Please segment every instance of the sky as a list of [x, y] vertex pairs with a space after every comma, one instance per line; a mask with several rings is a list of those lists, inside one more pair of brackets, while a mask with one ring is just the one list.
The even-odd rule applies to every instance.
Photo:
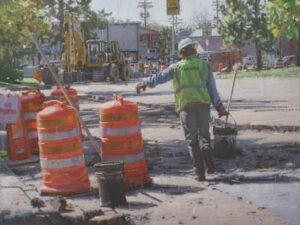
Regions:
[[[92, 0], [91, 7], [95, 12], [104, 8], [106, 12], [112, 12], [112, 16], [116, 19], [121, 19], [125, 21], [128, 19], [131, 21], [143, 21], [139, 15], [142, 10], [141, 8], [137, 8], [138, 3], [144, 0]], [[181, 9], [179, 17], [184, 24], [191, 23], [193, 14], [198, 13], [207, 13], [211, 15], [215, 14], [214, 13], [213, 6], [213, 0], [180, 0], [180, 9]], [[165, 25], [170, 25], [170, 21], [168, 16], [166, 14], [166, 0], [146, 0], [152, 2], [153, 8], [149, 8], [150, 18], [148, 23], [154, 22]]]

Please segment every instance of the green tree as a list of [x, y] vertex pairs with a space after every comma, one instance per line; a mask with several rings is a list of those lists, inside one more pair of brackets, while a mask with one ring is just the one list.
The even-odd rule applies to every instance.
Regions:
[[64, 35], [63, 31], [64, 29], [64, 10], [69, 10], [72, 14], [77, 15], [79, 19], [80, 18], [85, 10], [89, 9], [89, 5], [91, 2], [91, 0], [42, 0], [43, 2], [43, 8], [45, 11], [48, 18], [52, 21], [54, 21], [53, 24], [53, 28], [51, 31], [52, 36], [51, 41], [54, 44], [58, 43], [62, 43]]
[[256, 49], [257, 68], [261, 69], [263, 65], [262, 58], [262, 50], [270, 50], [273, 45], [273, 37], [271, 32], [267, 28], [267, 21], [265, 12], [262, 10], [264, 5], [260, 3], [260, 0], [226, 0], [224, 5], [221, 5], [221, 19], [219, 23], [218, 28], [219, 32], [222, 36], [226, 45], [230, 47], [235, 47], [241, 49], [247, 41], [251, 41], [255, 43]]
[[95, 38], [95, 34], [93, 32], [96, 28], [101, 29], [105, 28], [108, 23], [108, 18], [112, 13], [108, 13], [103, 9], [97, 12], [93, 11], [90, 7], [91, 0], [43, 0], [44, 2], [43, 6], [50, 20], [54, 21], [51, 32], [51, 36], [52, 36], [51, 40], [52, 44], [62, 43], [64, 36], [64, 10], [68, 10], [75, 16], [76, 16], [81, 23], [83, 30], [85, 39], [90, 39]]
[[159, 34], [159, 38], [157, 39], [155, 43], [156, 47], [157, 48], [161, 58], [164, 60], [166, 60], [166, 58], [171, 52], [171, 45], [172, 45], [171, 41], [172, 29], [169, 27], [162, 27]]
[[269, 22], [268, 27], [273, 33], [276, 38], [279, 39], [283, 37], [293, 40], [297, 42], [297, 65], [300, 66], [300, 0], [274, 0], [268, 2], [266, 6], [267, 17]]
[[16, 61], [19, 50], [30, 45], [31, 38], [32, 32], [38, 36], [43, 36], [48, 28], [49, 27], [49, 23], [45, 18], [43, 11], [40, 8], [42, 2], [37, 0], [33, 1], [29, 0], [13, 0], [9, 1], [1, 1], [0, 4], [0, 80], [7, 82], [14, 82], [21, 79], [22, 74], [17, 71], [16, 66]]
[[43, 12], [40, 8], [41, 1], [25, 0], [13, 0], [9, 1], [0, 1], [0, 47], [2, 55], [6, 60], [11, 60], [15, 57], [17, 49], [25, 45], [30, 42], [30, 38], [31, 32], [35, 33], [36, 35], [43, 36], [45, 32], [49, 27], [49, 22], [45, 17]]
[[104, 9], [101, 10], [96, 12], [91, 10], [92, 9], [88, 8], [83, 12], [83, 19], [81, 23], [84, 31], [84, 35], [87, 41], [89, 39], [94, 39], [96, 38], [96, 34], [92, 32], [96, 29], [104, 29], [108, 24], [108, 17], [111, 16], [111, 13], [107, 13]]
[[218, 24], [218, 31], [221, 35], [223, 39], [226, 46], [240, 49], [244, 46], [246, 42], [250, 37], [250, 26], [249, 22], [250, 18], [250, 11], [248, 10], [246, 2], [243, 0], [226, 0], [224, 4], [220, 6], [221, 18]]
[[249, 21], [252, 29], [251, 30], [251, 40], [255, 43], [256, 49], [256, 55], [257, 67], [258, 69], [262, 69], [263, 65], [262, 58], [262, 50], [271, 50], [272, 47], [274, 42], [273, 36], [271, 32], [267, 29], [267, 21], [265, 12], [263, 11], [264, 5], [265, 4], [261, 4], [260, 0], [247, 0], [248, 9], [249, 9], [251, 14], [250, 21]]

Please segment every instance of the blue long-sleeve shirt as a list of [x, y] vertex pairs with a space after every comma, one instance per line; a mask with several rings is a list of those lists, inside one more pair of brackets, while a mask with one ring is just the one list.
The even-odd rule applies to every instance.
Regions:
[[[158, 73], [150, 77], [144, 79], [143, 82], [146, 85], [151, 88], [153, 88], [160, 84], [162, 84], [169, 81], [173, 78], [173, 72], [172, 65], [169, 66], [169, 67], [160, 73]], [[220, 107], [222, 104], [219, 94], [217, 90], [215, 80], [211, 71], [209, 71], [208, 78], [206, 86], [211, 99], [212, 103], [216, 109], [217, 108]]]

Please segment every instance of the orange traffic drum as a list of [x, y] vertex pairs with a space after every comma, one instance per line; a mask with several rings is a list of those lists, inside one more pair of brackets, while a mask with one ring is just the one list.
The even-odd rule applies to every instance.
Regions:
[[125, 100], [122, 98], [118, 97], [114, 100], [103, 104], [99, 110], [100, 116], [100, 129], [102, 145], [102, 160], [105, 162], [124, 162], [124, 181], [127, 188], [131, 188], [148, 185], [152, 183], [152, 179], [149, 177], [147, 165], [145, 161], [143, 146], [143, 141], [141, 133], [140, 122], [138, 114], [138, 107], [136, 103]]
[[32, 153], [37, 154], [39, 153], [38, 144], [38, 139], [36, 123], [36, 117], [37, 113], [43, 109], [44, 96], [43, 95], [39, 90], [35, 89], [30, 89], [32, 90], [27, 90], [23, 92], [22, 91], [21, 102], [22, 110], [25, 127], [29, 141], [29, 145]]
[[[68, 85], [65, 85], [64, 88], [66, 92], [70, 98], [70, 99], [74, 105], [79, 111], [79, 102], [78, 95], [76, 89], [72, 88]], [[57, 86], [57, 88], [51, 93], [51, 97], [54, 99], [60, 100], [61, 101], [65, 101], [67, 102], [62, 91], [61, 87]]]
[[56, 100], [51, 100], [53, 101], [46, 102], [44, 110], [38, 113], [37, 120], [40, 154], [40, 159], [42, 175], [42, 182], [43, 184], [40, 190], [42, 193], [67, 195], [89, 191], [90, 187], [90, 183], [85, 163], [83, 149], [80, 134], [79, 124], [74, 109], [63, 102]]

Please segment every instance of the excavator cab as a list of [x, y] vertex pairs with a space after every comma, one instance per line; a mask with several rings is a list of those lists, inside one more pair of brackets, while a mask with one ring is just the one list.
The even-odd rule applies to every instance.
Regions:
[[118, 42], [116, 41], [110, 41], [109, 46], [110, 44], [110, 61], [113, 63], [124, 64], [124, 56], [122, 52], [120, 51]]
[[95, 67], [100, 67], [103, 65], [101, 64], [107, 63], [108, 59], [107, 58], [107, 54], [105, 54], [107, 46], [107, 42], [100, 40], [89, 40], [86, 42], [87, 46], [87, 66], [90, 67], [97, 68]]

